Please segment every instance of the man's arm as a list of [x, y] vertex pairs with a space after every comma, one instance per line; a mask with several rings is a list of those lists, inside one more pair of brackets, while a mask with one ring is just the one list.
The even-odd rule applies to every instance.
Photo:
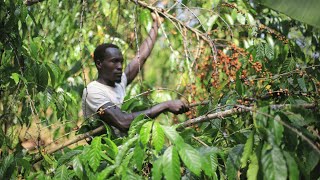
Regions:
[[159, 18], [161, 17], [158, 17], [154, 14], [152, 14], [153, 22], [153, 24], [148, 36], [143, 42], [140, 47], [140, 52], [138, 52], [134, 58], [125, 69], [125, 73], [128, 81], [127, 80], [127, 84], [130, 84], [137, 75], [139, 71], [139, 70], [145, 62], [146, 60], [149, 56], [153, 48], [157, 37], [158, 31], [158, 29], [160, 25], [160, 21]]
[[149, 109], [142, 111], [131, 113], [127, 113], [120, 110], [117, 106], [112, 103], [107, 103], [101, 107], [103, 109], [103, 113], [99, 113], [101, 119], [106, 122], [106, 123], [115, 127], [122, 131], [127, 131], [129, 128], [131, 123], [138, 115], [143, 114], [147, 117], [151, 118], [155, 118], [156, 117], [160, 114], [167, 111], [171, 112], [175, 114], [180, 114], [185, 112], [189, 110], [185, 103], [179, 100], [175, 100], [171, 101], [167, 101], [156, 105]]

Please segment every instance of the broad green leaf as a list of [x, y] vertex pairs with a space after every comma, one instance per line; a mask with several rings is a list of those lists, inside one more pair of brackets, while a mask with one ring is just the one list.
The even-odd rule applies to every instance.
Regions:
[[273, 128], [275, 140], [278, 146], [281, 144], [284, 130], [284, 127], [282, 126], [283, 125], [278, 122], [282, 120], [281, 119], [279, 115], [275, 115], [277, 116], [274, 119], [273, 124]]
[[274, 51], [271, 45], [267, 43], [268, 44], [265, 44], [264, 48], [265, 46], [265, 55], [269, 60], [273, 60], [274, 58]]
[[4, 176], [9, 174], [6, 174], [8, 169], [12, 164], [14, 161], [14, 159], [13, 154], [12, 156], [11, 154], [3, 158], [2, 162], [1, 160], [0, 173], [0, 179], [2, 179], [9, 178]]
[[19, 79], [21, 78], [19, 78], [20, 76], [20, 75], [16, 73], [12, 73], [10, 77], [12, 79], [13, 79], [16, 85], [19, 83]]
[[250, 163], [248, 167], [247, 176], [248, 180], [257, 180], [257, 177], [259, 169], [259, 164], [258, 159], [256, 153], [252, 153], [254, 154], [251, 154], [250, 159]]
[[133, 158], [138, 170], [140, 171], [142, 169], [143, 159], [144, 161], [145, 152], [142, 147], [142, 144], [139, 143], [141, 142], [137, 142], [135, 147], [134, 152]]
[[74, 150], [70, 151], [65, 154], [58, 159], [58, 166], [60, 166], [67, 163], [67, 162], [71, 161], [73, 157], [82, 153], [82, 150]]
[[290, 71], [291, 71], [293, 70], [295, 66], [295, 62], [294, 58], [286, 58], [283, 63], [281, 67], [280, 73], [284, 73]]
[[276, 146], [271, 147], [271, 149], [265, 144], [262, 150], [262, 156], [261, 161], [264, 178], [272, 180], [286, 180], [287, 178], [287, 169], [286, 162], [284, 158], [281, 150]]
[[106, 145], [107, 146], [103, 146], [104, 149], [104, 147], [106, 148], [106, 152], [108, 155], [109, 156], [113, 159], [115, 158], [118, 152], [118, 148], [114, 142], [108, 138], [106, 137], [104, 137], [103, 140], [105, 141]]
[[284, 152], [284, 156], [286, 160], [289, 174], [289, 180], [298, 180], [299, 178], [299, 169], [297, 164], [295, 160], [291, 155], [290, 153], [286, 152]]
[[107, 155], [106, 154], [104, 151], [100, 151], [100, 154], [101, 158], [107, 161], [112, 164], [113, 164], [116, 162], [112, 159]]
[[163, 172], [166, 179], [179, 180], [181, 175], [180, 172], [180, 162], [177, 150], [176, 149], [174, 146], [169, 146], [171, 147], [167, 148], [163, 155], [162, 166], [163, 164]]
[[52, 63], [47, 63], [46, 65], [50, 75], [51, 83], [51, 84], [54, 88], [57, 82], [57, 80], [59, 80], [61, 72], [60, 73], [60, 69], [56, 64]]
[[152, 144], [155, 148], [158, 153], [163, 147], [165, 138], [164, 140], [164, 131], [158, 122], [154, 122], [154, 124], [152, 130]]
[[96, 137], [92, 140], [91, 144], [90, 149], [87, 154], [86, 156], [88, 160], [89, 165], [93, 170], [95, 173], [100, 164], [101, 156], [101, 137]]
[[54, 179], [61, 180], [65, 180], [70, 179], [67, 167], [64, 165], [63, 165], [59, 167], [56, 171]]
[[240, 24], [244, 25], [245, 24], [246, 20], [245, 16], [240, 13], [237, 13], [237, 20]]
[[163, 159], [163, 156], [161, 156], [156, 160], [154, 162], [152, 168], [152, 179], [155, 180], [161, 180], [162, 176], [162, 171], [163, 167], [162, 163]]
[[304, 78], [299, 78], [297, 79], [298, 83], [299, 86], [303, 92], [307, 92], [307, 90]]
[[123, 144], [120, 148], [119, 146], [119, 151], [116, 157], [115, 162], [116, 167], [120, 165], [129, 148], [137, 141], [138, 137], [137, 135], [128, 140], [124, 143]]
[[83, 166], [80, 159], [79, 160], [79, 156], [77, 156], [73, 159], [72, 163], [73, 169], [76, 175], [81, 179], [82, 179], [84, 170]]
[[227, 159], [226, 166], [227, 170], [226, 171], [228, 179], [236, 179], [238, 173], [237, 173], [240, 169], [240, 159], [243, 152], [243, 149], [244, 145], [242, 144], [240, 144], [232, 148], [229, 152], [228, 158]]
[[199, 176], [201, 171], [201, 157], [198, 151], [193, 148], [193, 147], [188, 144], [184, 144], [179, 147], [179, 154], [183, 162], [189, 170], [195, 174], [195, 175]]
[[134, 152], [130, 151], [132, 152], [128, 153], [121, 165], [122, 165], [127, 168], [129, 167], [130, 160], [131, 160], [134, 154]]
[[292, 112], [288, 111], [286, 112], [285, 113], [285, 114], [294, 125], [300, 126], [304, 126], [308, 124], [308, 122], [304, 119], [305, 118], [300, 115], [302, 114], [296, 114]]
[[240, 76], [240, 72], [239, 70], [236, 74], [236, 88], [235, 88], [238, 94], [241, 96], [243, 95], [243, 87]]
[[39, 91], [43, 91], [47, 88], [48, 82], [49, 77], [47, 68], [46, 67], [44, 64], [42, 64], [38, 66], [39, 69], [37, 71], [37, 86]]
[[143, 145], [146, 145], [149, 141], [152, 127], [153, 123], [154, 122], [148, 121], [150, 122], [146, 122], [141, 128], [140, 133], [140, 140]]
[[144, 119], [145, 115], [141, 114], [135, 118], [130, 125], [129, 131], [128, 132], [128, 136], [129, 138], [134, 136], [135, 135], [140, 132], [142, 125], [146, 123], [148, 120], [149, 119]]
[[174, 128], [168, 126], [164, 126], [160, 125], [164, 131], [165, 134], [168, 139], [173, 143], [179, 147], [182, 144], [184, 144], [184, 140], [182, 138]]
[[97, 180], [105, 180], [110, 174], [111, 173], [115, 170], [117, 166], [116, 165], [112, 165], [110, 166], [109, 166], [99, 173], [98, 173], [96, 177], [97, 177]]
[[259, 43], [256, 47], [256, 59], [261, 60], [265, 57], [265, 51], [264, 44], [263, 43]]
[[318, 9], [320, 6], [320, 2], [317, 0], [302, 1], [298, 0], [289, 0], [291, 1], [285, 0], [269, 0], [267, 1], [259, 0], [260, 3], [266, 6], [275, 10], [283, 13], [299, 21], [309, 24], [318, 28], [320, 28], [320, 18], [318, 15]]
[[205, 174], [210, 177], [214, 176], [215, 171], [216, 172], [218, 164], [217, 154], [214, 152], [211, 152], [207, 153], [201, 154], [201, 160], [202, 168]]
[[252, 153], [254, 141], [254, 131], [252, 131], [248, 138], [244, 147], [244, 148], [241, 159], [241, 167], [244, 168], [247, 164], [247, 162], [249, 158]]

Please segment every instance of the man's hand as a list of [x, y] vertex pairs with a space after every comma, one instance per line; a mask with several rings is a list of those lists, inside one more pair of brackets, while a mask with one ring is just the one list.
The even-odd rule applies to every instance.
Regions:
[[167, 106], [169, 112], [176, 114], [181, 114], [186, 112], [189, 111], [189, 106], [188, 108], [187, 104], [180, 100], [173, 100], [165, 102]]

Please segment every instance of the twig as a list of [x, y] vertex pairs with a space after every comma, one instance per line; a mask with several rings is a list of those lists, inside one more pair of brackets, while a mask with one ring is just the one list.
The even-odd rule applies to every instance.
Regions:
[[191, 27], [186, 25], [186, 24], [179, 20], [175, 17], [173, 15], [169, 14], [165, 11], [156, 7], [150, 5], [145, 2], [137, 0], [128, 0], [150, 10], [157, 13], [162, 15], [171, 20], [181, 25], [182, 26], [186, 27], [186, 28], [200, 37], [204, 40], [210, 45], [212, 53], [214, 53], [213, 54], [215, 58], [215, 53], [213, 41], [209, 38], [208, 38], [207, 34], [203, 33], [197, 29]]
[[[101, 126], [93, 130], [83, 134], [79, 135], [74, 138], [67, 141], [59, 146], [56, 147], [51, 149], [44, 153], [48, 154], [51, 154], [64, 148], [68, 146], [78, 142], [84, 139], [92, 136], [98, 133], [103, 131], [106, 128], [103, 126]], [[34, 158], [33, 164], [39, 161], [43, 158], [42, 156], [38, 156]]]
[[194, 136], [192, 136], [192, 138], [199, 142], [201, 144], [207, 147], [210, 147], [198, 138]]

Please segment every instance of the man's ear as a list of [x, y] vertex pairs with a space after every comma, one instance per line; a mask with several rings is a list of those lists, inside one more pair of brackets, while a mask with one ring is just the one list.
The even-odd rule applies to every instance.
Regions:
[[96, 60], [96, 66], [98, 69], [101, 68], [101, 64], [102, 64], [100, 60], [98, 60], [100, 59]]

